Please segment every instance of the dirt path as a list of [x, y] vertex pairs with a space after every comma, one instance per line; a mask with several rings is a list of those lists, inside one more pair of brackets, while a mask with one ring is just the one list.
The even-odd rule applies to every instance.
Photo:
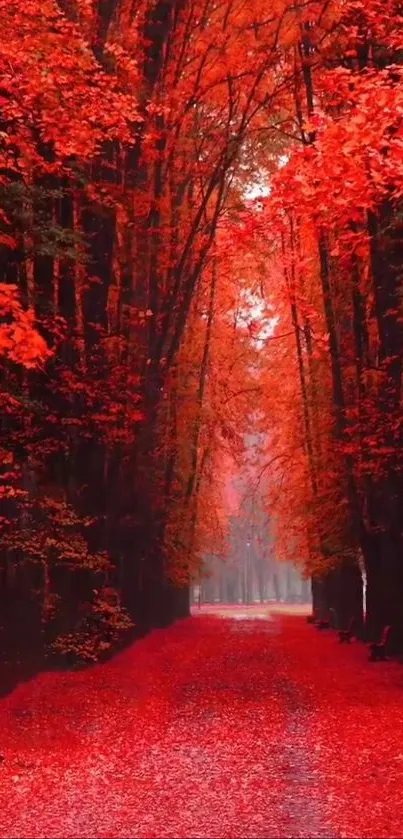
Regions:
[[[363, 646], [347, 648], [307, 626], [303, 617], [255, 615], [253, 620], [234, 614], [226, 619], [210, 616], [197, 617], [152, 634], [106, 664], [78, 673], [41, 675], [0, 702], [3, 760], [0, 764], [0, 837], [123, 837], [197, 839], [207, 837], [263, 839], [291, 837], [403, 836], [403, 821], [398, 804], [402, 787], [403, 753], [402, 684], [402, 676], [396, 664], [370, 669]], [[374, 713], [374, 696], [388, 718], [393, 715], [393, 744], [389, 735], [383, 748], [370, 749], [385, 730]]]

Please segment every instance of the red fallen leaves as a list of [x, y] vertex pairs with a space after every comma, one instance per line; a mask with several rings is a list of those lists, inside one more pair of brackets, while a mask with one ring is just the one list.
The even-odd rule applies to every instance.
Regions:
[[367, 647], [357, 643], [347, 649], [337, 643], [334, 633], [328, 635], [317, 633], [310, 627], [297, 623], [297, 619], [287, 619], [282, 637], [284, 653], [299, 664], [293, 667], [293, 677], [309, 691], [316, 712], [312, 720], [311, 736], [316, 752], [316, 759], [323, 781], [328, 819], [340, 837], [390, 837], [403, 835], [403, 819], [400, 802], [403, 777], [403, 669], [395, 661], [376, 665], [369, 663]]
[[400, 803], [403, 719], [401, 697], [402, 677], [396, 664], [370, 666], [363, 646], [340, 647], [334, 635], [318, 634], [299, 617], [271, 621], [223, 620], [204, 616], [180, 623], [169, 630], [155, 632], [106, 664], [73, 674], [46, 673], [19, 687], [0, 703], [3, 761], [0, 766], [1, 836], [191, 837], [382, 836], [403, 835]]

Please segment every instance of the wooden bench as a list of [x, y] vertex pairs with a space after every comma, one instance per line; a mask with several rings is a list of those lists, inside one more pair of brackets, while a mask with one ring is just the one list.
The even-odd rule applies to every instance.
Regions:
[[339, 630], [338, 634], [340, 643], [350, 643], [353, 636], [353, 629], [355, 621], [355, 617], [352, 617], [346, 630], [345, 629]]
[[338, 618], [337, 613], [335, 609], [331, 607], [330, 609], [329, 607], [329, 618], [330, 624], [332, 629], [337, 629], [338, 627]]
[[327, 613], [327, 617], [320, 618], [317, 616], [314, 621], [314, 624], [317, 629], [322, 630], [336, 627], [335, 626], [335, 622], [337, 621], [337, 616], [335, 610], [332, 608], [330, 608]]
[[315, 623], [315, 625], [317, 629], [322, 630], [327, 629], [331, 627], [331, 623], [329, 619], [318, 619]]
[[381, 641], [377, 643], [369, 643], [370, 655], [369, 661], [383, 661], [387, 660], [387, 648], [391, 630], [391, 626], [389, 625], [384, 628], [382, 635]]

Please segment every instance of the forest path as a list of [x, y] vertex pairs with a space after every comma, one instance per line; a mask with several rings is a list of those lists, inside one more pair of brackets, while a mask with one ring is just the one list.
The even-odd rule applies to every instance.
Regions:
[[339, 646], [334, 634], [319, 633], [301, 617], [249, 615], [239, 608], [225, 618], [206, 614], [153, 633], [105, 664], [74, 673], [45, 673], [22, 685], [0, 702], [1, 737], [0, 790], [0, 837], [176, 837], [185, 839], [255, 837], [336, 837], [403, 836], [403, 818], [400, 805], [403, 776], [403, 669], [393, 663], [370, 666], [363, 645]]

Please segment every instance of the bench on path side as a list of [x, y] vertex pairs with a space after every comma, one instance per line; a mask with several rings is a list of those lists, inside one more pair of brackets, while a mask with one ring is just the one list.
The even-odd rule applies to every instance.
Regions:
[[334, 608], [330, 608], [327, 613], [327, 617], [321, 618], [315, 618], [314, 624], [318, 630], [322, 630], [332, 628], [337, 628], [337, 614]]
[[350, 643], [353, 637], [353, 629], [355, 621], [355, 617], [352, 617], [347, 628], [345, 629], [339, 630], [338, 634], [340, 643]]
[[322, 630], [326, 629], [331, 628], [331, 622], [330, 618], [325, 618], [323, 619], [317, 619], [314, 624], [317, 629]]
[[313, 624], [316, 628], [321, 630], [331, 628], [336, 628], [337, 624], [337, 617], [335, 609], [330, 608], [327, 613], [327, 617], [320, 618], [318, 610], [314, 610], [312, 614], [307, 616], [306, 620], [308, 624]]
[[391, 630], [391, 626], [389, 625], [384, 628], [382, 635], [381, 641], [377, 643], [369, 643], [370, 654], [369, 661], [383, 661], [387, 660], [387, 648], [389, 640]]
[[331, 607], [330, 609], [329, 607], [329, 617], [331, 628], [337, 630], [339, 625], [339, 622], [337, 613], [335, 609]]

